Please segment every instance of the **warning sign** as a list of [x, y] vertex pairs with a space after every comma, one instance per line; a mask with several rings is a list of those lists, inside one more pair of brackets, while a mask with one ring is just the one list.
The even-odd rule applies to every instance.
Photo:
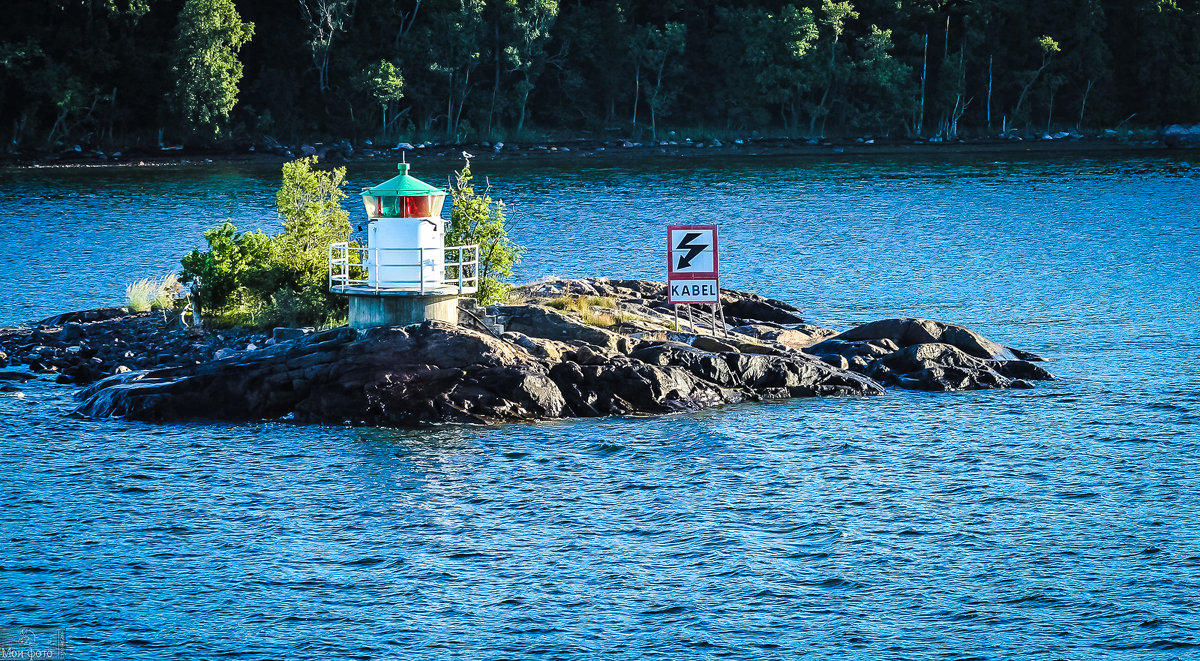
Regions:
[[716, 278], [718, 270], [717, 249], [717, 225], [673, 225], [668, 227], [668, 279], [680, 276]]
[[716, 225], [671, 225], [667, 227], [668, 241], [668, 304], [718, 304], [720, 299], [719, 289]]

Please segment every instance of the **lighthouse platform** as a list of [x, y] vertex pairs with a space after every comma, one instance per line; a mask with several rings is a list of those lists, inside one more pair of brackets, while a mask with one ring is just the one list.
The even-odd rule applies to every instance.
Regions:
[[347, 243], [336, 243], [329, 247], [329, 288], [331, 292], [349, 295], [349, 325], [354, 328], [413, 324], [432, 319], [456, 324], [458, 320], [458, 297], [476, 292], [478, 288], [479, 262], [478, 246], [457, 246], [441, 248], [376, 248], [351, 246]]

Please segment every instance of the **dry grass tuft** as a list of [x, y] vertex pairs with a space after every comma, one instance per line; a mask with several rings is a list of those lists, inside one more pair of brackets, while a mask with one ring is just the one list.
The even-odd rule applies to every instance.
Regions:
[[154, 279], [144, 278], [127, 286], [125, 290], [127, 306], [134, 312], [144, 312], [156, 308], [169, 308], [174, 306], [173, 295], [178, 283], [177, 274], [171, 273], [160, 279]]

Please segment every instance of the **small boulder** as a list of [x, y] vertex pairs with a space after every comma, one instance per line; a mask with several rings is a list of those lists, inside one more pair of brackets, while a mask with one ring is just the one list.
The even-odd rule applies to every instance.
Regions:
[[703, 351], [718, 353], [723, 353], [738, 352], [738, 348], [732, 344], [707, 335], [699, 335], [691, 342], [692, 346]]
[[1016, 357], [1004, 347], [983, 337], [977, 333], [961, 326], [925, 319], [903, 318], [882, 320], [860, 325], [836, 336], [837, 339], [851, 341], [889, 339], [902, 348], [920, 344], [939, 343], [951, 345], [977, 358], [990, 359], [1008, 359]]
[[277, 327], [272, 330], [271, 340], [275, 343], [284, 342], [298, 339], [313, 334], [315, 329], [311, 327], [298, 328], [284, 327]]

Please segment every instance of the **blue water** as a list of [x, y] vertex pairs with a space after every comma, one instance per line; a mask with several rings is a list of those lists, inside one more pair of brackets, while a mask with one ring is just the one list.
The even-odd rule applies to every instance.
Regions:
[[[516, 238], [529, 248], [518, 279], [599, 274], [662, 278], [663, 225], [684, 220], [721, 225], [723, 284], [786, 299], [833, 328], [890, 316], [926, 316], [969, 325], [998, 341], [1046, 355], [1058, 380], [1028, 391], [939, 394], [891, 392], [881, 398], [793, 400], [664, 417], [408, 431], [261, 424], [159, 426], [68, 418], [70, 389], [44, 381], [29, 383], [22, 397], [0, 392], [0, 626], [66, 626], [68, 659], [551, 658], [1200, 659], [1200, 284], [1200, 157], [1151, 151], [1117, 154], [902, 156], [634, 162], [474, 163], [509, 206]], [[166, 272], [203, 229], [230, 216], [239, 226], [271, 228], [275, 169], [212, 167], [0, 172], [0, 324], [44, 317], [65, 309], [119, 303], [125, 282]], [[385, 165], [352, 168], [353, 186], [382, 182], [393, 170]], [[419, 163], [413, 174], [437, 182], [446, 172], [425, 172]]]

